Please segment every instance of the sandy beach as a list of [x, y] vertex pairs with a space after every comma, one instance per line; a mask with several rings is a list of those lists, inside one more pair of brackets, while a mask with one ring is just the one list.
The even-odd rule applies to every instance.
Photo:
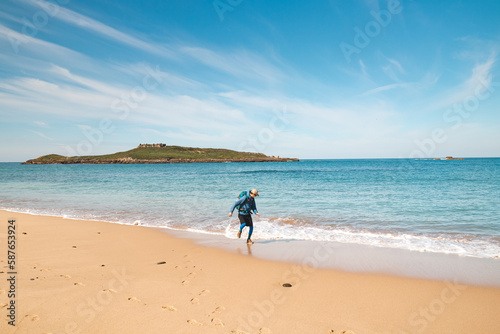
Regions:
[[[374, 274], [364, 274], [312, 268], [308, 265], [269, 261], [212, 247], [201, 246], [188, 239], [177, 238], [157, 229], [92, 221], [84, 221], [0, 211], [1, 266], [0, 303], [0, 333], [276, 333], [500, 333], [500, 289], [462, 284], [450, 281], [439, 281]], [[9, 274], [7, 240], [8, 226], [11, 219], [15, 220], [15, 275]], [[329, 256], [328, 252], [319, 248], [307, 263]], [[14, 319], [15, 326], [8, 325]]]

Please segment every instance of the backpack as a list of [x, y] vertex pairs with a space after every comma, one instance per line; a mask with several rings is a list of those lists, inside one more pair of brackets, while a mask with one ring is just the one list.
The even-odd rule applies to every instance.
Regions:
[[[248, 201], [252, 199], [248, 196], [248, 192], [247, 191], [243, 191], [239, 194], [238, 199], [242, 199], [240, 198], [244, 197], [248, 198], [245, 200]], [[240, 211], [240, 206], [242, 205], [238, 205], [235, 207], [238, 212]]]

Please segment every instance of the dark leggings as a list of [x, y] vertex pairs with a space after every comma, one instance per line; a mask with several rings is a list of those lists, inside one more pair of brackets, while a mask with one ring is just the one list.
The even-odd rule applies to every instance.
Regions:
[[[249, 228], [249, 232], [247, 240], [250, 239], [253, 232], [253, 225], [250, 225]], [[246, 223], [242, 223], [240, 226], [240, 231], [241, 233], [243, 229], [246, 225]]]
[[250, 239], [253, 232], [253, 226], [252, 217], [249, 215], [245, 215], [239, 214], [238, 217], [241, 223], [239, 231], [242, 232], [242, 231], [245, 226], [249, 226], [249, 232], [247, 240]]

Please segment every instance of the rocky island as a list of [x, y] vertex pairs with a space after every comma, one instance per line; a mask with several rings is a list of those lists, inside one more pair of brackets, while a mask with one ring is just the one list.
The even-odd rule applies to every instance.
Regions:
[[270, 162], [299, 161], [299, 159], [293, 158], [285, 158], [277, 156], [268, 156], [262, 153], [242, 152], [224, 149], [202, 148], [175, 146], [168, 146], [165, 144], [162, 143], [158, 144], [141, 144], [137, 147], [128, 151], [106, 155], [86, 156], [79, 156], [67, 157], [55, 154], [51, 154], [28, 160], [22, 164], [136, 164], [159, 163], [190, 163], [231, 162]]
[[435, 158], [434, 160], [464, 160], [464, 158], [455, 158], [451, 156], [447, 156], [443, 159], [439, 158]]

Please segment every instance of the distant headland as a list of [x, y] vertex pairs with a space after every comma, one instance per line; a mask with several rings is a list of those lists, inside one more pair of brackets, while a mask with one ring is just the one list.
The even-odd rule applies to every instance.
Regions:
[[128, 151], [105, 155], [87, 156], [79, 156], [67, 157], [55, 154], [51, 154], [28, 160], [21, 164], [140, 164], [163, 163], [191, 163], [232, 162], [272, 162], [299, 161], [299, 159], [293, 158], [285, 158], [277, 156], [268, 156], [262, 153], [242, 152], [224, 149], [204, 148], [173, 146], [168, 146], [162, 142], [155, 144], [141, 144], [135, 148]]

